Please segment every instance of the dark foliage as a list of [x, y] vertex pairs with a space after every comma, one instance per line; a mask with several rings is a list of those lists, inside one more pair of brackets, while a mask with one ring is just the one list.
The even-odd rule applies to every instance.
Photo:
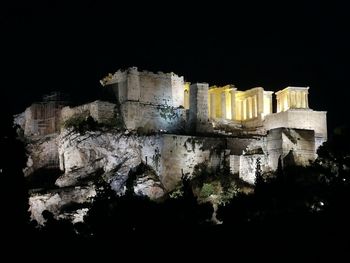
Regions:
[[[135, 196], [129, 188], [124, 196], [116, 196], [113, 190], [106, 184], [101, 185], [100, 190], [93, 205], [85, 219], [88, 229], [97, 239], [104, 238], [110, 238], [114, 236], [118, 236], [124, 238], [136, 237], [140, 238], [143, 236], [163, 235], [157, 230], [161, 229], [166, 230], [170, 237], [173, 235], [177, 235], [178, 231], [183, 231], [197, 228], [210, 217], [212, 210], [210, 206], [206, 205], [198, 205], [196, 198], [194, 197], [190, 186], [188, 180], [183, 179], [184, 189], [184, 194], [182, 198], [176, 199], [168, 199], [163, 202], [159, 203], [154, 202], [144, 197]], [[132, 183], [126, 184], [131, 187]]]
[[55, 182], [58, 177], [62, 175], [62, 171], [57, 168], [40, 168], [35, 171], [30, 176], [25, 178], [27, 185], [29, 189], [34, 189], [39, 188], [48, 189], [57, 188], [57, 186], [55, 186]]

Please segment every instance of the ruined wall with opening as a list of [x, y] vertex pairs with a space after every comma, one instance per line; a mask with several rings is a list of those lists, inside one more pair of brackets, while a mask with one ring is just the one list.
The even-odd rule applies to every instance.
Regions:
[[99, 123], [107, 123], [115, 118], [117, 118], [116, 113], [116, 104], [110, 103], [111, 102], [100, 101], [98, 100], [93, 102], [82, 105], [75, 107], [69, 107], [69, 106], [62, 108], [61, 113], [61, 121], [64, 122], [70, 118], [74, 116], [80, 115], [85, 116], [90, 116], [96, 121]]
[[270, 167], [274, 170], [276, 170], [278, 166], [278, 161], [281, 156], [282, 165], [300, 165], [305, 166], [309, 164], [309, 161], [313, 161], [316, 157], [315, 134], [316, 133], [312, 130], [292, 129], [286, 128], [278, 128], [269, 130], [267, 137], [267, 144], [268, 160]]
[[60, 111], [63, 106], [55, 102], [44, 102], [40, 103], [34, 103], [26, 109], [24, 113], [19, 114], [15, 116], [14, 122], [22, 128], [25, 136], [43, 136], [55, 133], [59, 131], [60, 127]]

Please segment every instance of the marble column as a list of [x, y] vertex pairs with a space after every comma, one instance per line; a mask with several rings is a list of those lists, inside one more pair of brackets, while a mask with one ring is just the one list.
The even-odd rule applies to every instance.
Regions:
[[242, 105], [242, 120], [246, 120], [247, 118], [247, 101], [248, 100], [244, 99]]
[[215, 97], [215, 93], [211, 93], [210, 96], [210, 118], [214, 119], [216, 118], [215, 105], [216, 104]]
[[231, 99], [231, 118], [232, 120], [236, 120], [235, 109], [236, 105], [235, 96], [235, 91], [234, 89], [230, 91]]
[[252, 111], [253, 118], [256, 118], [257, 116], [257, 97], [255, 94], [253, 97], [253, 103], [252, 108], [253, 106], [253, 113]]
[[291, 107], [291, 97], [290, 93], [287, 93], [287, 108], [290, 109]]
[[302, 97], [301, 99], [301, 94], [298, 90], [296, 93], [297, 97], [297, 102], [296, 106], [297, 108], [301, 108], [301, 101]]
[[306, 91], [304, 95], [305, 95], [305, 108], [309, 108], [308, 101], [308, 92]]
[[291, 91], [290, 96], [291, 94], [291, 108], [295, 108], [296, 106], [296, 99], [295, 94], [296, 96], [295, 91]]
[[301, 106], [302, 108], [306, 108], [305, 93], [306, 92], [300, 92], [301, 94]]
[[226, 119], [226, 100], [225, 91], [223, 91], [220, 93], [221, 105], [221, 117], [222, 119]]

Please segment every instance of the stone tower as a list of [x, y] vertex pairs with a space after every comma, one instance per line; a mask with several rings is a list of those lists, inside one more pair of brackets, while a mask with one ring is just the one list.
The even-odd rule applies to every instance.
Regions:
[[208, 91], [209, 85], [206, 83], [197, 83], [190, 86], [189, 121], [189, 127], [191, 132], [201, 133], [210, 132], [211, 125], [209, 125], [209, 121], [208, 98]]

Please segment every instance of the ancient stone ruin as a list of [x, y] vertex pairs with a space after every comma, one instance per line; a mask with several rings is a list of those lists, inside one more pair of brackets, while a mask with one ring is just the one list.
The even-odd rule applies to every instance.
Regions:
[[[261, 86], [244, 91], [238, 90], [234, 85], [212, 86], [206, 83], [190, 83], [185, 81], [184, 77], [171, 73], [140, 71], [133, 67], [126, 70], [120, 70], [107, 76], [100, 81], [105, 92], [109, 94], [108, 101], [99, 100], [75, 107], [70, 107], [58, 96], [35, 103], [15, 117], [15, 122], [21, 129], [24, 135], [30, 142], [27, 147], [29, 153], [25, 175], [29, 176], [37, 169], [54, 166], [63, 173], [56, 181], [56, 186], [64, 187], [66, 196], [68, 187], [81, 187], [81, 182], [97, 173], [101, 174], [117, 193], [122, 193], [130, 171], [141, 164], [147, 165], [152, 171], [153, 177], [135, 186], [135, 192], [155, 199], [174, 189], [178, 184], [182, 176], [193, 176], [196, 165], [204, 163], [211, 170], [229, 169], [231, 174], [252, 185], [255, 181], [257, 160], [260, 160], [260, 166], [263, 173], [274, 172], [279, 165], [307, 165], [316, 158], [318, 147], [327, 140], [327, 124], [325, 111], [315, 111], [309, 108], [308, 97], [309, 87], [287, 87], [277, 92], [265, 91]], [[89, 118], [99, 124], [113, 124], [114, 129], [101, 132], [89, 131], [83, 134], [73, 133], [64, 124], [77, 117]], [[33, 207], [57, 211], [57, 206], [47, 208], [53, 196], [45, 196], [44, 200], [34, 195], [31, 200]], [[273, 111], [275, 93], [277, 110]], [[91, 196], [92, 190], [86, 190]], [[39, 214], [37, 208], [35, 214]]]
[[[287, 87], [275, 93], [277, 101], [277, 112], [273, 113], [273, 92], [267, 91], [260, 87], [253, 88], [245, 91], [240, 91], [233, 85], [227, 85], [222, 87], [210, 86], [206, 83], [200, 83], [190, 84], [180, 77], [173, 73], [154, 73], [146, 71], [139, 71], [134, 67], [124, 71], [120, 70], [101, 79], [102, 88], [106, 90], [113, 96], [112, 102], [97, 101], [76, 107], [63, 106], [67, 103], [56, 93], [45, 97], [42, 102], [32, 104], [23, 114], [17, 116], [16, 121], [23, 129], [25, 136], [42, 136], [59, 133], [62, 123], [74, 115], [83, 114], [90, 116], [98, 122], [106, 122], [113, 118], [119, 118], [125, 129], [131, 131], [139, 131], [143, 134], [162, 133], [164, 138], [172, 134], [177, 138], [187, 137], [201, 140], [205, 137], [210, 137], [213, 142], [226, 141], [224, 149], [232, 172], [241, 174], [243, 178], [249, 178], [250, 183], [254, 181], [254, 168], [251, 164], [255, 158], [262, 158], [262, 165], [265, 170], [276, 170], [278, 159], [293, 154], [296, 164], [305, 165], [316, 157], [316, 150], [327, 138], [326, 111], [315, 111], [309, 108], [308, 99], [309, 87]], [[183, 163], [181, 168], [171, 170], [179, 174], [187, 165]], [[160, 151], [164, 151], [167, 147], [171, 148], [176, 145], [162, 145]], [[168, 177], [163, 171], [159, 171], [162, 177]]]

